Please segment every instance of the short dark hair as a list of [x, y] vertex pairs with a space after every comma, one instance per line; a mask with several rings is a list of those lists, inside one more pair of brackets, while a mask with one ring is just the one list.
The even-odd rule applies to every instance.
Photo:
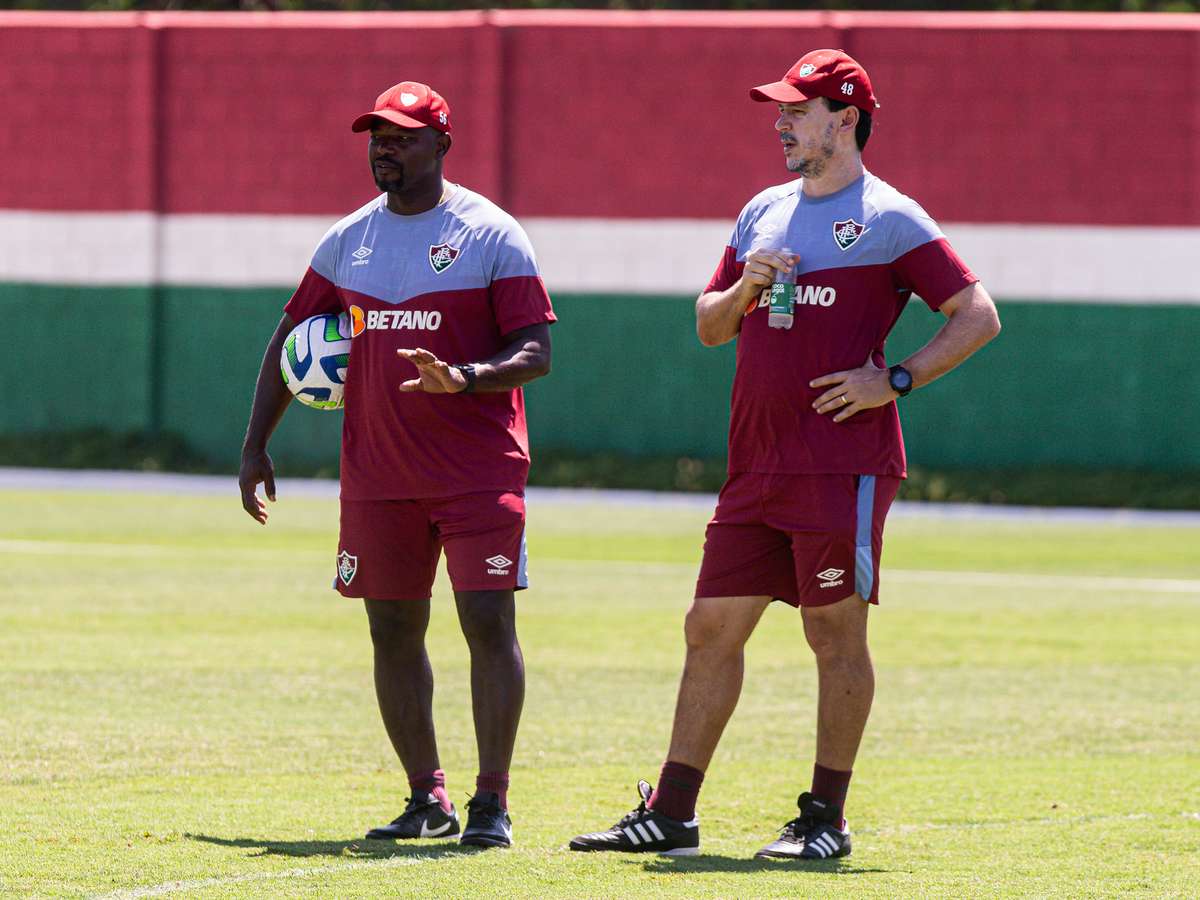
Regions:
[[[859, 117], [856, 127], [855, 138], [860, 154], [864, 149], [872, 132], [872, 122], [871, 113], [858, 107]], [[850, 103], [823, 97], [828, 108], [833, 113], [849, 107]]]

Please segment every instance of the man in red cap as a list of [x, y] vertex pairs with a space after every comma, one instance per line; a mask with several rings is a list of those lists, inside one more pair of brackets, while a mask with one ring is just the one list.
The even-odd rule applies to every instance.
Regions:
[[432, 715], [432, 673], [424, 641], [436, 568], [443, 549], [461, 626], [468, 644], [479, 771], [460, 842], [481, 846], [509, 846], [513, 837], [507, 801], [509, 770], [524, 693], [524, 668], [515, 628], [515, 591], [527, 587], [524, 490], [530, 460], [521, 386], [550, 371], [549, 324], [556, 320], [528, 239], [515, 220], [481, 195], [443, 179], [443, 161], [452, 146], [450, 108], [440, 95], [420, 82], [401, 82], [380, 95], [373, 110], [354, 119], [354, 132], [370, 131], [368, 158], [379, 195], [329, 229], [266, 349], [256, 388], [239, 477], [244, 509], [265, 525], [267, 509], [255, 492], [259, 482], [274, 502], [274, 467], [265, 447], [292, 396], [280, 377], [280, 349], [295, 323], [324, 313], [347, 314], [353, 336], [346, 380], [341, 469], [341, 531], [333, 585], [343, 596], [364, 599], [374, 648], [375, 686], [385, 728], [408, 775], [411, 793], [402, 815], [367, 838], [453, 837], [461, 830], [438, 759]]
[[[707, 347], [738, 340], [729, 441], [729, 473], [707, 532], [696, 592], [685, 622], [687, 652], [668, 755], [656, 790], [639, 781], [640, 805], [610, 829], [574, 838], [572, 850], [695, 854], [700, 849], [696, 802], [702, 779], [741, 691], [744, 645], [773, 599], [799, 608], [818, 674], [816, 757], [811, 788], [798, 798], [799, 813], [757, 857], [813, 860], [844, 857], [852, 850], [844, 809], [851, 772], [871, 705], [875, 683], [867, 642], [867, 612], [878, 601], [880, 553], [885, 515], [906, 472], [896, 401], [953, 369], [999, 333], [993, 301], [919, 205], [864, 169], [861, 157], [878, 103], [865, 69], [841, 50], [808, 52], [778, 81], [751, 89], [752, 99], [779, 105], [775, 127], [788, 169], [800, 178], [760, 193], [743, 209], [718, 270], [696, 304], [697, 333]], [[885, 340], [912, 293], [945, 316], [945, 324], [923, 348], [889, 368], [884, 357]]]

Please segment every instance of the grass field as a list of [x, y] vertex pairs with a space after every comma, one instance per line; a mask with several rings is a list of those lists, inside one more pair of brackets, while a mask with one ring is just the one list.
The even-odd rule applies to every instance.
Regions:
[[[561, 897], [1194, 897], [1200, 895], [1200, 527], [893, 517], [884, 556], [883, 604], [871, 617], [879, 689], [849, 801], [856, 851], [847, 861], [801, 867], [749, 859], [792, 813], [811, 770], [815, 677], [795, 611], [772, 607], [749, 648], [746, 690], [700, 797], [703, 855], [692, 860], [571, 854], [564, 845], [577, 832], [607, 826], [634, 805], [637, 777], [655, 778], [665, 748], [682, 653], [681, 624], [693, 582], [706, 510], [700, 507], [549, 503], [530, 509], [531, 590], [520, 598], [520, 627], [528, 669], [528, 694], [510, 794], [517, 845], [512, 851], [464, 852], [447, 843], [390, 844], [358, 840], [365, 828], [396, 816], [407, 790], [374, 708], [365, 620], [359, 606], [330, 592], [336, 503], [281, 495], [268, 528], [259, 528], [241, 512], [232, 486], [228, 498], [0, 491], [0, 894], [16, 896]], [[444, 581], [438, 584], [431, 638], [442, 761], [459, 807], [473, 784], [475, 762], [467, 692], [467, 659]]]

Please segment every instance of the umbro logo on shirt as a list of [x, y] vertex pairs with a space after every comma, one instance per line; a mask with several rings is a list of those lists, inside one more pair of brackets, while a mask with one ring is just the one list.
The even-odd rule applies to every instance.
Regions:
[[358, 266], [365, 265], [369, 263], [368, 257], [372, 254], [373, 250], [365, 246], [361, 246], [350, 254], [355, 258], [355, 262], [351, 263], [352, 266]]

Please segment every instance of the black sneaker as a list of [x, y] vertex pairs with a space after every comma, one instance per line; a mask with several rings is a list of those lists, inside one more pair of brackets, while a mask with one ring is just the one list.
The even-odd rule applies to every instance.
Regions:
[[842, 810], [815, 799], [811, 793], [805, 792], [797, 799], [801, 814], [783, 827], [780, 837], [756, 853], [755, 858], [771, 858], [817, 860], [831, 859], [848, 856], [851, 852], [851, 836], [848, 825], [842, 818]]
[[485, 847], [509, 847], [512, 843], [512, 821], [507, 811], [500, 806], [498, 793], [478, 793], [467, 802], [468, 817], [466, 826], [460, 839], [460, 844]]
[[450, 837], [459, 833], [459, 822], [456, 811], [452, 804], [449, 814], [444, 811], [438, 799], [433, 794], [415, 795], [407, 799], [406, 808], [400, 816], [387, 825], [372, 829], [366, 835], [366, 839], [407, 839], [437, 837]]
[[570, 842], [569, 848], [574, 851], [612, 851], [636, 853], [653, 852], [670, 856], [690, 856], [699, 854], [699, 838], [698, 817], [683, 823], [646, 807], [653, 790], [647, 781], [641, 780], [636, 787], [642, 800], [638, 806], [607, 831], [580, 835]]

